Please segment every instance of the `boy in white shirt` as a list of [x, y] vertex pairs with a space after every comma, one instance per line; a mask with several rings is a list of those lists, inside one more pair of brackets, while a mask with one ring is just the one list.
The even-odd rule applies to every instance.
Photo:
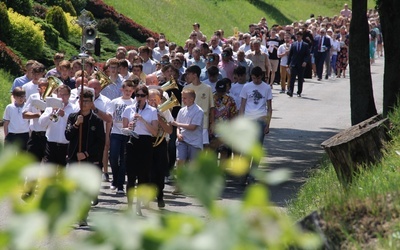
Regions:
[[9, 145], [14, 143], [18, 143], [19, 148], [22, 150], [26, 150], [26, 146], [29, 138], [29, 120], [23, 119], [22, 114], [22, 109], [24, 105], [26, 98], [25, 91], [20, 87], [16, 87], [12, 92], [14, 103], [8, 104], [5, 110], [3, 119], [4, 121], [4, 125], [5, 145]]

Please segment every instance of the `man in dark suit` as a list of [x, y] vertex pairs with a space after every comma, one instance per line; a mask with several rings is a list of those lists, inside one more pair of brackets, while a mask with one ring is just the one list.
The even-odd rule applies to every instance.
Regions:
[[317, 35], [314, 39], [314, 45], [313, 49], [315, 60], [317, 74], [318, 80], [319, 81], [322, 79], [323, 69], [324, 62], [326, 57], [330, 50], [331, 46], [330, 38], [326, 37], [326, 29], [321, 27], [320, 31], [320, 35]]
[[302, 93], [304, 78], [304, 71], [308, 61], [310, 60], [310, 52], [309, 47], [307, 43], [303, 42], [302, 37], [302, 32], [296, 32], [296, 39], [297, 41], [292, 44], [289, 54], [288, 59], [288, 65], [290, 68], [291, 74], [290, 85], [288, 89], [287, 94], [291, 97], [293, 96], [294, 86], [295, 79], [297, 75], [298, 81], [298, 89], [297, 94], [300, 98]]

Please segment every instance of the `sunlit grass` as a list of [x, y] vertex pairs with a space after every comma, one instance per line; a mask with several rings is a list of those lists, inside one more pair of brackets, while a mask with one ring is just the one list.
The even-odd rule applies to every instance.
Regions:
[[[289, 0], [252, 0], [247, 1], [243, 0], [187, 0], [183, 1], [173, 0], [146, 0], [142, 1], [138, 0], [105, 0], [106, 3], [113, 6], [118, 11], [129, 17], [138, 23], [156, 32], [162, 32], [166, 34], [168, 40], [183, 44], [192, 30], [192, 24], [196, 22], [200, 23], [202, 32], [209, 38], [216, 29], [224, 29], [226, 37], [233, 35], [233, 28], [238, 27], [240, 31], [247, 31], [249, 23], [257, 23], [261, 17], [266, 17], [268, 24], [286, 24], [289, 22], [308, 19], [311, 13], [316, 15], [333, 16], [339, 14], [345, 2], [352, 2], [343, 0], [299, 0], [295, 1]], [[369, 0], [369, 8], [374, 7], [374, 0]], [[255, 5], [261, 3], [261, 8]]]

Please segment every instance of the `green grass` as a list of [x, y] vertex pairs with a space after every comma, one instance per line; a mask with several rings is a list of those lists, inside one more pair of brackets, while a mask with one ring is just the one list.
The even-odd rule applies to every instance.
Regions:
[[[105, 0], [106, 3], [113, 6], [119, 12], [129, 17], [136, 22], [158, 33], [162, 32], [166, 34], [168, 40], [183, 44], [192, 30], [192, 24], [196, 22], [200, 23], [202, 32], [209, 38], [216, 29], [223, 29], [225, 32], [225, 37], [231, 36], [235, 27], [244, 32], [248, 30], [248, 25], [259, 21], [261, 17], [265, 16], [269, 25], [276, 24], [286, 24], [300, 20], [306, 20], [312, 12], [316, 15], [331, 16], [338, 15], [344, 3], [352, 1], [340, 0], [247, 0], [187, 0], [183, 1], [177, 0]], [[373, 8], [375, 0], [368, 0], [368, 4], [369, 8]]]
[[[386, 147], [384, 156], [379, 163], [366, 168], [359, 173], [350, 187], [346, 190], [340, 185], [333, 167], [329, 160], [324, 160], [320, 169], [316, 170], [299, 192], [295, 200], [290, 203], [288, 207], [288, 212], [293, 219], [298, 220], [316, 210], [323, 211], [325, 221], [334, 228], [351, 245], [361, 249], [365, 247], [360, 241], [361, 232], [364, 235], [373, 232], [378, 240], [372, 249], [376, 248], [381, 249], [395, 249], [400, 246], [400, 243], [397, 235], [399, 231], [400, 217], [400, 198], [399, 193], [400, 173], [400, 157], [398, 153], [400, 150], [400, 109], [398, 109], [388, 117], [392, 123], [392, 127], [390, 131], [392, 139]], [[363, 229], [358, 231], [353, 228], [361, 228]], [[367, 225], [362, 223], [368, 221]]]
[[7, 72], [2, 69], [0, 69], [0, 116], [2, 121], [3, 117], [4, 111], [6, 107], [10, 102], [10, 91], [14, 78], [13, 76], [12, 76]]

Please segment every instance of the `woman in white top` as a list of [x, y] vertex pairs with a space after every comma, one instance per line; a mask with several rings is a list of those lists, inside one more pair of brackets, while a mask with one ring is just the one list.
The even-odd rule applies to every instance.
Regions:
[[148, 183], [150, 182], [150, 170], [152, 166], [153, 159], [153, 144], [154, 136], [156, 136], [158, 131], [158, 121], [157, 110], [149, 105], [147, 101], [149, 92], [147, 86], [143, 85], [139, 85], [136, 91], [136, 104], [128, 106], [124, 111], [122, 115], [123, 119], [123, 128], [133, 128], [134, 132], [139, 136], [135, 137], [131, 137], [129, 141], [126, 145], [126, 170], [128, 178], [127, 190], [128, 192], [128, 206], [131, 207], [133, 202], [132, 198], [129, 194], [129, 190], [135, 186], [136, 175], [138, 179], [138, 185]]

